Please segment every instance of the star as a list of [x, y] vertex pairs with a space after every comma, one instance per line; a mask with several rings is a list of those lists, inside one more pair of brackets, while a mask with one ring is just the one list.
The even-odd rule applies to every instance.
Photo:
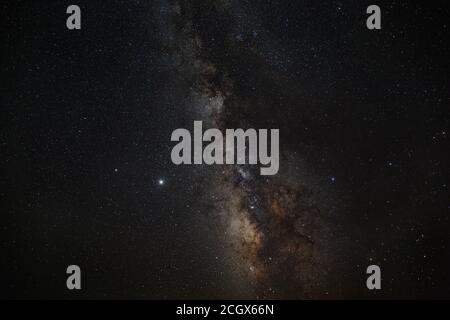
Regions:
[[162, 185], [161, 186], [165, 184], [165, 181], [163, 179], [159, 179], [158, 181], [158, 185]]

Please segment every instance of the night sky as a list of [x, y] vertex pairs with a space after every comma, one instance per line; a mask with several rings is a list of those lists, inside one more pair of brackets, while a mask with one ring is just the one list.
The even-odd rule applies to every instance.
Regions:
[[[1, 298], [301, 298], [450, 298], [450, 281], [449, 106], [449, 13], [444, 1], [415, 4], [411, 1], [290, 1], [274, 0], [134, 1], [79, 0], [73, 1], [4, 1], [0, 4], [2, 31], [1, 49], [0, 212], [0, 279]], [[171, 160], [171, 132], [178, 128], [192, 129], [194, 120], [202, 120], [205, 126], [219, 128], [278, 128], [280, 132], [280, 170], [276, 176], [262, 176], [253, 165], [174, 165]], [[82, 269], [82, 291], [69, 291], [66, 287], [66, 268], [74, 263]], [[66, 29], [66, 7], [75, 3], [82, 9], [82, 30]], [[378, 3], [382, 13], [382, 30], [366, 29], [366, 7]], [[366, 267], [372, 264], [381, 266], [382, 290], [366, 289]]]

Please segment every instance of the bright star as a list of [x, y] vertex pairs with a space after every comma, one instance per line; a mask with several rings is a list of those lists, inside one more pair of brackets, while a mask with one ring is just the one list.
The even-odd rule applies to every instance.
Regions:
[[159, 179], [158, 182], [159, 185], [164, 185], [164, 180], [163, 179]]

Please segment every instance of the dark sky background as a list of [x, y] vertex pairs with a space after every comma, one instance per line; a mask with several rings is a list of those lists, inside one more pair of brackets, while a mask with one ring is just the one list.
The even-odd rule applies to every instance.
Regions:
[[[153, 1], [79, 1], [2, 1], [0, 157], [1, 241], [1, 298], [450, 298], [450, 271], [449, 122], [449, 11], [441, 2], [377, 1], [382, 11], [382, 30], [367, 30], [365, 10], [373, 1]], [[175, 166], [170, 160], [172, 130], [183, 127], [192, 130], [194, 119], [219, 128], [280, 128], [280, 173], [272, 177], [258, 176], [250, 166]], [[382, 269], [382, 291], [368, 291], [365, 285], [366, 268], [375, 263]], [[66, 7], [72, 3], [82, 7], [82, 30], [69, 31], [66, 27]], [[75, 263], [82, 269], [82, 291], [66, 290], [66, 268]]]

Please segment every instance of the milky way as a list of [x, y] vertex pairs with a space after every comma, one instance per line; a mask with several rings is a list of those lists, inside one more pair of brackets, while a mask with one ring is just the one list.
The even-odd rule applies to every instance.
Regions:
[[[333, 239], [333, 227], [322, 210], [316, 195], [300, 177], [292, 177], [293, 168], [299, 160], [283, 144], [281, 139], [282, 158], [280, 174], [275, 177], [260, 177], [251, 165], [237, 165], [214, 169], [208, 172], [210, 183], [204, 197], [213, 206], [209, 215], [210, 223], [216, 226], [215, 230], [224, 248], [224, 253], [232, 262], [230, 272], [244, 290], [244, 296], [261, 298], [288, 297], [312, 297], [327, 296], [330, 285], [327, 281], [329, 270], [339, 271], [333, 246], [340, 241], [336, 234]], [[214, 55], [204, 43], [202, 32], [194, 22], [200, 18], [187, 2], [176, 2], [167, 7], [172, 24], [171, 31], [170, 53], [176, 70], [190, 86], [190, 96], [186, 107], [194, 119], [204, 121], [208, 126], [223, 129], [229, 126], [248, 128], [255, 124], [250, 114], [257, 113], [262, 102], [265, 108], [276, 113], [276, 106], [271, 106], [263, 91], [256, 97], [247, 94], [233, 78], [228, 66], [209, 58]], [[251, 37], [256, 35], [240, 34], [239, 26], [247, 23], [248, 16], [230, 2], [218, 2], [213, 5], [212, 17], [233, 21], [233, 26], [211, 41], [220, 42], [220, 50], [229, 59], [246, 60], [261, 61], [254, 78], [260, 77], [269, 83], [275, 81], [278, 75], [251, 41], [243, 41], [241, 37]], [[267, 112], [267, 125], [277, 125], [270, 121], [270, 112]], [[246, 56], [238, 55], [248, 49]], [[262, 85], [257, 83], [247, 83], [251, 86]]]

